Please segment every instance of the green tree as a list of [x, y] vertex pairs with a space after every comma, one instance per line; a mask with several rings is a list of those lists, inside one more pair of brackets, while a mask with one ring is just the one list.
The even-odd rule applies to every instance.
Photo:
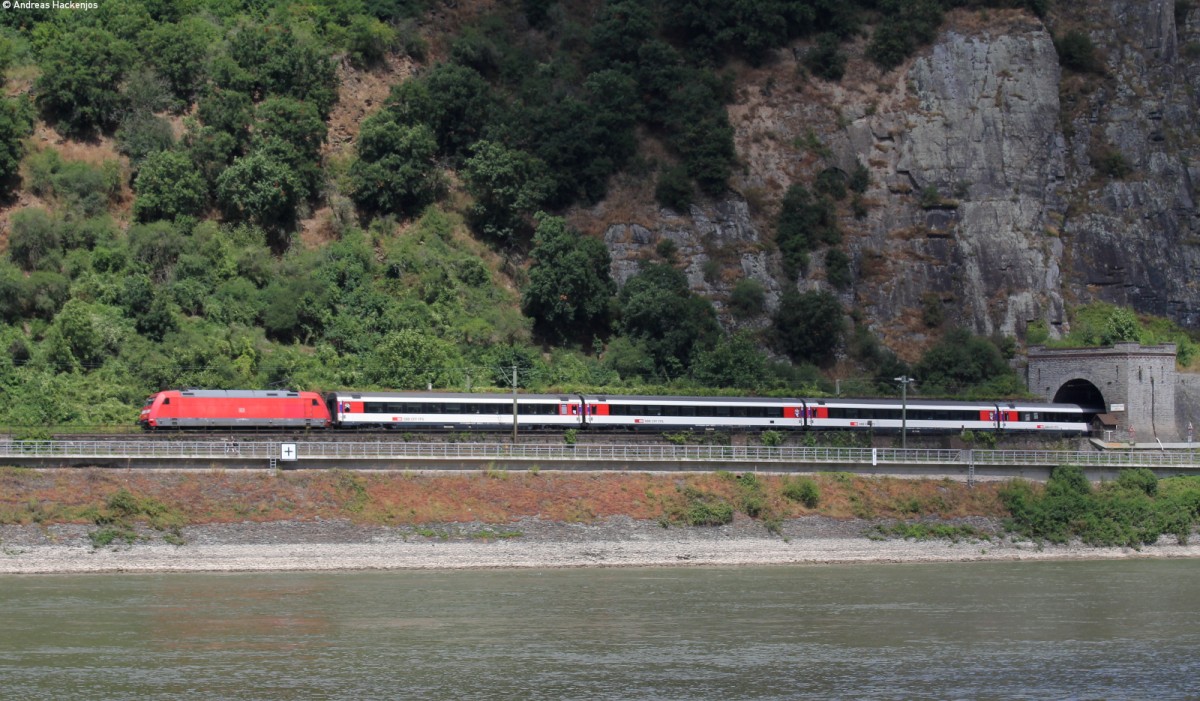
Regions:
[[301, 275], [292, 274], [272, 283], [263, 292], [263, 327], [271, 337], [284, 342], [298, 341], [307, 343], [319, 335], [328, 323], [331, 314], [332, 296], [328, 287], [307, 279]]
[[297, 206], [309, 195], [303, 183], [292, 169], [262, 153], [256, 152], [237, 159], [217, 179], [217, 200], [230, 219], [245, 220], [266, 228], [286, 227], [294, 223]]
[[26, 102], [9, 98], [0, 98], [0, 184], [15, 184], [21, 159], [25, 151], [23, 140], [32, 132], [32, 124]]
[[933, 40], [942, 21], [943, 7], [942, 0], [879, 0], [878, 8], [888, 19], [876, 26], [867, 48], [867, 56], [886, 71], [897, 66], [920, 46]]
[[210, 191], [215, 189], [217, 178], [228, 166], [239, 152], [240, 148], [237, 140], [233, 135], [210, 126], [200, 126], [192, 121], [182, 140], [183, 146], [195, 166], [202, 176]]
[[66, 278], [57, 272], [45, 271], [37, 271], [30, 274], [26, 280], [23, 289], [25, 295], [21, 302], [21, 307], [23, 316], [49, 320], [56, 314], [69, 297], [69, 284]]
[[171, 149], [174, 144], [174, 133], [169, 121], [152, 113], [139, 111], [131, 113], [122, 120], [115, 134], [118, 150], [129, 158], [132, 165], [140, 166], [147, 156], [153, 153]]
[[201, 174], [186, 154], [173, 151], [159, 151], [148, 156], [138, 172], [134, 187], [136, 194], [133, 210], [135, 217], [144, 222], [159, 219], [171, 219], [186, 215], [198, 215], [203, 212], [207, 198], [207, 186]]
[[7, 261], [0, 260], [0, 321], [12, 323], [20, 319], [25, 312], [23, 301], [27, 295], [26, 289], [27, 287], [26, 278], [18, 268]]
[[425, 125], [407, 126], [397, 123], [384, 111], [363, 122], [358, 145], [358, 159], [350, 168], [349, 176], [355, 201], [368, 211], [409, 215], [415, 214], [435, 199], [442, 189], [442, 181], [435, 162], [437, 147], [432, 131]]
[[691, 292], [684, 274], [668, 264], [646, 264], [639, 273], [630, 278], [620, 292], [621, 330], [649, 353], [657, 371], [668, 377], [681, 377], [689, 372], [696, 354], [714, 343], [721, 333], [711, 303]]
[[463, 164], [462, 175], [467, 190], [475, 199], [470, 210], [470, 218], [477, 231], [500, 244], [509, 244], [527, 240], [532, 230], [529, 219], [545, 200], [552, 184], [546, 174], [546, 165], [535, 157], [523, 151], [508, 148], [502, 144], [489, 141], [479, 141], [473, 148], [473, 155]]
[[106, 30], [82, 27], [59, 35], [40, 52], [39, 66], [42, 74], [37, 83], [37, 103], [49, 120], [57, 123], [63, 131], [73, 135], [84, 135], [114, 126], [122, 113], [124, 100], [119, 90], [125, 69], [134, 63], [131, 46]]
[[169, 83], [172, 91], [179, 100], [190, 101], [205, 78], [206, 59], [217, 38], [217, 33], [212, 24], [198, 17], [189, 17], [179, 22], [158, 24], [147, 31], [144, 37], [146, 55], [152, 56], [155, 67]]
[[756, 389], [761, 386], [767, 374], [765, 353], [759, 349], [750, 335], [746, 333], [740, 333], [730, 336], [722, 336], [712, 348], [701, 351], [697, 356], [693, 376], [698, 381], [708, 386], [720, 388]]
[[844, 331], [844, 314], [841, 304], [834, 295], [825, 291], [809, 291], [802, 294], [790, 289], [783, 296], [773, 319], [774, 331], [780, 347], [792, 360], [819, 363], [828, 363], [833, 359], [842, 339]]
[[606, 330], [609, 308], [617, 287], [609, 275], [610, 256], [603, 242], [596, 239], [583, 237], [569, 228], [563, 219], [539, 213], [537, 217], [538, 226], [531, 255], [534, 261], [529, 272], [529, 282], [522, 296], [522, 308], [525, 314], [533, 318], [536, 330], [545, 337], [556, 339], [588, 339]]
[[469, 146], [481, 137], [488, 119], [494, 109], [494, 102], [490, 87], [484, 78], [470, 68], [455, 64], [438, 64], [420, 79], [427, 89], [426, 113], [414, 116], [431, 127], [441, 153], [454, 158], [465, 155]]
[[817, 37], [816, 45], [809, 50], [804, 59], [804, 63], [813, 74], [823, 79], [831, 81], [840, 81], [844, 74], [847, 57], [839, 49], [840, 40], [834, 33], [823, 33]]
[[205, 126], [227, 133], [240, 145], [245, 143], [249, 136], [249, 129], [253, 119], [253, 103], [249, 94], [237, 90], [210, 86], [197, 103], [197, 115]]
[[924, 354], [913, 370], [925, 392], [962, 393], [973, 388], [988, 385], [1003, 389], [1013, 386], [1017, 380], [1015, 372], [1011, 369], [998, 348], [986, 338], [975, 336], [965, 329], [953, 329]]
[[99, 367], [108, 357], [116, 355], [127, 332], [120, 322], [115, 309], [87, 303], [80, 300], [72, 299], [66, 303], [55, 317], [51, 329], [61, 340], [56, 350], [51, 342], [52, 354], [57, 353], [56, 363], [60, 369], [89, 368]]
[[[229, 40], [229, 56], [244, 73], [252, 92], [261, 95], [274, 94], [312, 103], [322, 118], [326, 117], [336, 98], [337, 79], [335, 69], [325, 50], [312, 40], [299, 36], [287, 26], [268, 25], [242, 25]], [[239, 89], [239, 85], [228, 85]]]
[[396, 31], [386, 24], [374, 18], [360, 15], [351, 18], [347, 33], [347, 47], [354, 63], [363, 68], [379, 63], [395, 45], [397, 40]]
[[366, 363], [365, 376], [370, 383], [391, 389], [410, 390], [445, 387], [451, 383], [457, 374], [456, 369], [461, 363], [456, 349], [448, 342], [415, 329], [405, 329], [388, 334]]
[[258, 140], [265, 141], [275, 137], [291, 145], [307, 160], [314, 161], [319, 159], [320, 149], [326, 138], [327, 128], [315, 105], [286, 97], [268, 97], [255, 108], [254, 137]]

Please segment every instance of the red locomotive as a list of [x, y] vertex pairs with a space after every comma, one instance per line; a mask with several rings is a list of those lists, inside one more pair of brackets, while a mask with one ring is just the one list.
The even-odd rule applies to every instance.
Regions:
[[160, 392], [148, 398], [140, 413], [139, 423], [145, 428], [193, 428], [328, 427], [331, 423], [330, 413], [321, 395], [315, 392], [232, 390], [202, 390], [190, 389]]

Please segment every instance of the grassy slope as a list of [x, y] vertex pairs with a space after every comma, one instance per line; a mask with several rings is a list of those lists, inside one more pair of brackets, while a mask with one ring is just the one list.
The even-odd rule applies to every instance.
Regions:
[[[205, 523], [343, 518], [371, 525], [409, 525], [464, 522], [505, 523], [528, 517], [567, 522], [587, 522], [616, 515], [683, 523], [690, 504], [698, 495], [728, 504], [740, 515], [749, 510], [766, 520], [818, 515], [842, 518], [910, 518], [924, 514], [948, 517], [1005, 515], [996, 484], [979, 484], [973, 488], [948, 480], [908, 480], [821, 473], [813, 476], [821, 497], [813, 509], [785, 497], [782, 490], [791, 478], [766, 474], [747, 481], [726, 473], [677, 475], [541, 473], [495, 469], [482, 474], [431, 475], [400, 472], [389, 474], [359, 474], [340, 471], [268, 474], [227, 472], [156, 474], [101, 470], [31, 470], [7, 467], [0, 470], [0, 523], [87, 523], [125, 516], [169, 527]], [[135, 497], [132, 509], [119, 503], [130, 494]]]

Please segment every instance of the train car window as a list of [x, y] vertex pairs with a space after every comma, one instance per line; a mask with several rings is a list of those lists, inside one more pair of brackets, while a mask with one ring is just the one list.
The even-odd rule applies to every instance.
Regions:
[[679, 409], [679, 416], [692, 417], [696, 416], [696, 407], [692, 406], [680, 406]]
[[678, 406], [667, 405], [662, 407], [662, 416], [668, 416], [674, 417], [680, 415]]
[[444, 413], [455, 414], [462, 413], [462, 405], [458, 404], [445, 404], [444, 407]]
[[730, 408], [727, 406], [717, 406], [713, 407], [714, 411], [714, 416], [719, 417], [730, 417]]
[[713, 407], [709, 406], [697, 406], [696, 409], [696, 417], [710, 417], [714, 416]]

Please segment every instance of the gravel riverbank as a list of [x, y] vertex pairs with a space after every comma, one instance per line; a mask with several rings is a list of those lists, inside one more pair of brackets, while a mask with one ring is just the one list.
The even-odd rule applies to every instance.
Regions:
[[501, 526], [490, 524], [450, 524], [416, 528], [361, 526], [338, 520], [216, 524], [185, 527], [179, 537], [141, 530], [136, 542], [95, 548], [89, 535], [94, 525], [0, 526], [0, 574], [96, 573], [107, 572], [361, 570], [782, 565], [830, 563], [957, 562], [989, 560], [1106, 559], [1161, 557], [1200, 557], [1200, 545], [1179, 546], [1171, 537], [1141, 549], [1088, 547], [1080, 544], [1041, 547], [1031, 542], [1014, 542], [1000, 533], [999, 523], [985, 518], [964, 521], [989, 537], [956, 541], [932, 540], [873, 539], [866, 536], [874, 521], [812, 517], [785, 521], [780, 535], [767, 532], [760, 522], [742, 518], [727, 526], [706, 528], [664, 528], [656, 522], [617, 517], [593, 524], [563, 523], [529, 519]]

